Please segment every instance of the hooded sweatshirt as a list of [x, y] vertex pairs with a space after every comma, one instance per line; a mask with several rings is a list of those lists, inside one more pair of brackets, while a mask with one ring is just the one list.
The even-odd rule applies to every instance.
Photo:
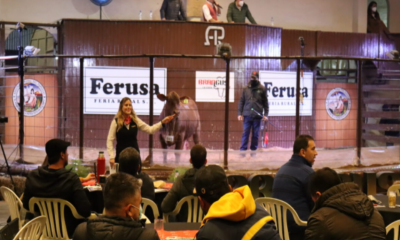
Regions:
[[305, 240], [323, 239], [325, 240], [329, 239], [342, 240], [349, 239], [353, 240], [368, 239], [386, 239], [386, 234], [385, 225], [382, 217], [365, 194], [361, 192], [356, 184], [352, 183], [343, 183], [329, 189], [323, 193], [317, 201], [311, 215], [308, 220]]
[[150, 228], [144, 228], [144, 222], [132, 220], [128, 218], [107, 216], [101, 216], [97, 218], [89, 220], [87, 223], [83, 223], [79, 225], [74, 234], [73, 240], [140, 240], [159, 240], [158, 234], [154, 229]]
[[281, 239], [276, 229], [273, 218], [269, 214], [263, 207], [255, 203], [255, 202], [250, 189], [248, 186], [244, 186], [224, 195], [217, 201], [212, 204], [203, 220], [199, 231], [196, 236], [197, 240], [215, 239], [216, 240], [231, 240], [242, 239], [246, 240], [251, 239], [277, 240]]
[[[47, 167], [40, 167], [30, 172], [27, 177], [26, 182], [23, 200], [23, 205], [25, 209], [29, 210], [29, 202], [32, 197], [47, 198], [57, 198], [66, 200], [72, 204], [80, 215], [84, 217], [89, 217], [91, 213], [91, 207], [78, 176], [78, 175], [64, 168], [55, 170], [56, 169], [50, 169]], [[83, 220], [75, 219], [67, 206], [65, 209], [65, 220], [69, 237], [71, 237], [75, 229]], [[39, 212], [37, 208], [35, 212]]]

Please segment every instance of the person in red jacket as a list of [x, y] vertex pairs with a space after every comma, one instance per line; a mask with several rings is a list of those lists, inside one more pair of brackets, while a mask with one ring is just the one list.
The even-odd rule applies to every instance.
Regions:
[[203, 9], [203, 21], [215, 23], [220, 23], [223, 21], [218, 20], [218, 16], [221, 14], [220, 5], [214, 0], [207, 0], [207, 1], [203, 6], [202, 11]]

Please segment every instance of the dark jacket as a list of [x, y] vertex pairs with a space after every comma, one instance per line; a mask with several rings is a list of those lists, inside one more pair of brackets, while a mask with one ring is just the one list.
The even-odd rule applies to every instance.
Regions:
[[246, 3], [244, 3], [240, 11], [236, 4], [236, 1], [235, 1], [229, 5], [227, 13], [227, 21], [230, 22], [241, 23], [245, 23], [245, 22], [246, 16], [252, 24], [257, 24], [252, 15]]
[[198, 169], [194, 168], [190, 168], [192, 169], [187, 170], [184, 175], [179, 176], [174, 183], [173, 186], [167, 195], [162, 202], [161, 207], [163, 213], [167, 213], [171, 212], [175, 209], [177, 202], [178, 202], [183, 198], [187, 196], [193, 195], [194, 183], [194, 176]]
[[87, 223], [83, 223], [78, 226], [74, 234], [73, 240], [140, 240], [159, 240], [159, 236], [155, 230], [151, 228], [144, 228], [144, 224], [139, 221], [135, 221], [127, 218], [106, 216], [101, 216], [97, 218], [89, 220]]
[[[32, 197], [55, 198], [63, 199], [69, 201], [76, 209], [79, 214], [84, 217], [89, 217], [91, 213], [91, 206], [80, 181], [78, 175], [64, 168], [56, 170], [50, 169], [47, 167], [40, 167], [34, 170], [27, 176], [23, 200], [23, 205], [25, 209], [29, 210], [29, 202]], [[65, 212], [65, 219], [69, 236], [71, 237], [75, 229], [82, 221], [74, 218], [70, 210], [66, 207]]]
[[[241, 97], [239, 101], [238, 110], [238, 115], [241, 115], [249, 117], [258, 118], [263, 118], [255, 112], [256, 111], [264, 116], [268, 116], [269, 108], [268, 101], [265, 89], [263, 85], [258, 81], [258, 83], [255, 87], [251, 85], [252, 81], [249, 81], [248, 85], [244, 88]], [[256, 110], [252, 111], [251, 109]]]
[[182, 3], [182, 0], [164, 0], [162, 6], [160, 10], [160, 13], [161, 19], [166, 18], [166, 20], [181, 20], [186, 21], [186, 15], [184, 7]]
[[375, 33], [380, 34], [384, 32], [386, 35], [390, 37], [390, 33], [386, 26], [380, 18], [379, 15], [374, 17], [371, 14], [366, 17], [368, 17], [367, 24], [367, 33]]
[[[224, 195], [217, 201], [212, 204], [209, 209], [207, 215], [203, 218], [202, 226], [196, 235], [196, 240], [237, 240], [242, 239], [245, 234], [251, 229], [255, 230], [252, 240], [279, 240], [281, 239], [273, 221], [268, 212], [261, 206], [255, 203], [254, 199], [248, 186], [244, 186]], [[267, 221], [259, 228], [255, 229], [255, 224], [264, 219]]]
[[[274, 179], [272, 193], [272, 197], [285, 201], [295, 209], [301, 220], [307, 221], [314, 206], [314, 204], [308, 190], [309, 179], [314, 172], [310, 163], [306, 159], [301, 156], [293, 154], [291, 159], [279, 169]], [[290, 233], [304, 233], [306, 227], [300, 227], [295, 223], [291, 214], [288, 214], [288, 228]]]
[[154, 185], [153, 181], [147, 173], [141, 172], [137, 175], [134, 175], [134, 177], [142, 179], [143, 183], [141, 189], [141, 194], [142, 198], [147, 198], [152, 200], [153, 202], [155, 199], [155, 194]]
[[356, 184], [352, 183], [343, 183], [326, 190], [317, 201], [310, 217], [308, 221], [305, 239], [309, 240], [320, 239], [350, 240], [369, 239], [386, 239], [386, 234], [385, 225], [382, 217], [365, 194], [361, 192]]

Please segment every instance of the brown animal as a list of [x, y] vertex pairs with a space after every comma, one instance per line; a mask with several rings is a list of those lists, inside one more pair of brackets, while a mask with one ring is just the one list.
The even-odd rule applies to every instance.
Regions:
[[[157, 95], [158, 99], [162, 101], [166, 101], [163, 109], [159, 117], [161, 120], [167, 116], [175, 114], [175, 118], [169, 123], [165, 125], [165, 127], [160, 130], [160, 134], [159, 136], [162, 147], [166, 149], [170, 146], [175, 145], [175, 149], [179, 150], [183, 149], [184, 142], [193, 136], [193, 140], [195, 144], [198, 144], [200, 140], [199, 136], [200, 130], [200, 119], [197, 106], [195, 102], [190, 98], [186, 96], [180, 97], [177, 93], [173, 91], [166, 96], [162, 94]], [[164, 162], [166, 162], [166, 158], [167, 154], [164, 152]], [[179, 154], [175, 154], [176, 156], [176, 160], [179, 161]], [[173, 135], [173, 139], [169, 137]]]

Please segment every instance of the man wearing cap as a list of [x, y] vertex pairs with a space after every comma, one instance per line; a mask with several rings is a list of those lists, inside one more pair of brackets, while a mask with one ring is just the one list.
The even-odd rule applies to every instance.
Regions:
[[195, 192], [198, 197], [205, 216], [201, 224], [201, 228], [196, 235], [196, 240], [209, 240], [216, 239], [221, 240], [258, 239], [281, 240], [275, 227], [274, 220], [262, 206], [256, 204], [249, 187], [247, 185], [243, 187], [233, 190], [228, 183], [224, 170], [220, 167], [216, 165], [203, 166], [198, 170], [195, 176]]
[[[32, 197], [47, 198], [57, 198], [69, 201], [76, 209], [79, 214], [84, 217], [89, 217], [91, 213], [91, 207], [84, 191], [80, 180], [77, 174], [65, 169], [65, 167], [68, 163], [68, 154], [67, 149], [70, 143], [59, 139], [52, 139], [46, 143], [45, 148], [48, 159], [48, 166], [38, 168], [30, 172], [27, 177], [23, 199], [22, 199], [24, 208], [29, 210], [29, 202]], [[65, 214], [65, 220], [69, 237], [72, 238], [73, 233], [78, 224], [82, 222], [82, 220], [78, 220], [73, 217], [71, 211], [66, 207]]]
[[259, 74], [255, 70], [252, 74], [251, 79], [246, 87], [244, 87], [241, 97], [239, 101], [238, 110], [238, 120], [243, 122], [243, 133], [242, 137], [240, 151], [246, 151], [248, 147], [249, 136], [251, 130], [252, 134], [250, 148], [252, 151], [256, 151], [258, 147], [258, 143], [260, 126], [260, 120], [264, 121], [268, 121], [268, 116], [269, 108], [268, 101], [265, 89], [263, 85], [259, 81]]

